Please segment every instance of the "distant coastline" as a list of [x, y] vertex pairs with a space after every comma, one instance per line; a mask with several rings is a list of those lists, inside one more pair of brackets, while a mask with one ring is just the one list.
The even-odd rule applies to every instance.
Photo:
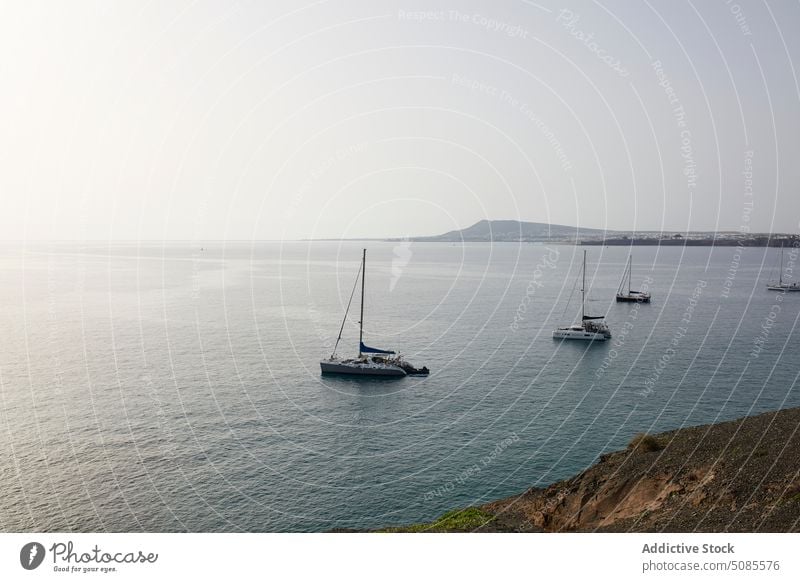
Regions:
[[714, 246], [737, 247], [761, 247], [800, 246], [800, 235], [784, 233], [744, 233], [733, 231], [708, 232], [700, 231], [679, 232], [669, 231], [619, 231], [574, 227], [565, 225], [507, 220], [482, 220], [469, 227], [432, 236], [382, 239], [388, 242], [406, 241], [413, 242], [441, 242], [456, 243], [479, 242], [519, 242], [605, 246]]
[[792, 235], [762, 235], [750, 237], [698, 237], [694, 238], [686, 237], [676, 238], [672, 237], [630, 238], [624, 237], [620, 238], [590, 239], [578, 241], [579, 245], [608, 246], [708, 246], [731, 247], [784, 247], [800, 246], [800, 237]]

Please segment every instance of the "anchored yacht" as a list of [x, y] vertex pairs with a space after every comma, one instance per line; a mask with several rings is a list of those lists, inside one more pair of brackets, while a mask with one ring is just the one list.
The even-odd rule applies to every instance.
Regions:
[[581, 293], [582, 297], [581, 322], [567, 327], [558, 328], [553, 331], [553, 338], [565, 340], [604, 341], [611, 338], [611, 333], [607, 325], [604, 320], [604, 316], [590, 316], [585, 314], [586, 280], [586, 251], [584, 250]]
[[800, 291], [800, 283], [796, 281], [789, 283], [783, 281], [783, 242], [781, 246], [780, 263], [779, 278], [777, 282], [773, 280], [767, 283], [767, 289], [769, 290], [787, 292], [796, 292]]
[[[361, 266], [357, 275], [335, 345], [333, 352], [329, 358], [320, 362], [321, 374], [341, 374], [367, 376], [400, 377], [410, 375], [425, 375], [430, 374], [428, 368], [424, 366], [418, 370], [393, 351], [369, 347], [363, 343], [366, 249], [363, 249]], [[359, 352], [357, 357], [344, 359], [336, 356], [336, 350], [342, 334], [359, 278], [361, 282], [361, 305], [359, 325]]]
[[[650, 292], [644, 291], [631, 290], [632, 268], [632, 255], [629, 255], [629, 259], [626, 268], [626, 270], [620, 283], [616, 296], [616, 302], [630, 302], [649, 303], [651, 298]], [[627, 280], [627, 293], [624, 289], [626, 278]]]

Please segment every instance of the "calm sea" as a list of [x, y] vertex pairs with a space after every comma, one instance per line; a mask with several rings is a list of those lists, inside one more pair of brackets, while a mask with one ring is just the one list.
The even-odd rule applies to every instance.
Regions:
[[[617, 304], [613, 299], [628, 256], [627, 248], [589, 247], [587, 312], [606, 315], [615, 338], [606, 344], [558, 343], [550, 337], [554, 326], [571, 323], [581, 307], [576, 287], [582, 251], [581, 247], [520, 244], [368, 243], [365, 343], [400, 350], [411, 362], [431, 368], [431, 377], [383, 381], [320, 377], [318, 360], [330, 354], [355, 277], [363, 243], [211, 243], [0, 246], [0, 432], [0, 528], [4, 531], [319, 531], [336, 527], [365, 528], [431, 519], [445, 511], [545, 485], [583, 470], [604, 452], [624, 447], [633, 434], [712, 422], [800, 404], [797, 385], [800, 295], [769, 293], [764, 286], [778, 258], [778, 249], [634, 248], [633, 287], [647, 283], [654, 296], [651, 305]], [[338, 351], [351, 355], [357, 348], [357, 314], [353, 312]]]

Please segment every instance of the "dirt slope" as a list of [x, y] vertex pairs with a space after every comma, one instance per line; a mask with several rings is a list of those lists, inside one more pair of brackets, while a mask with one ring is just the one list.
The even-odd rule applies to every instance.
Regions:
[[800, 407], [712, 425], [687, 428], [655, 435], [626, 450], [605, 455], [597, 463], [581, 474], [543, 489], [534, 488], [516, 496], [486, 504], [479, 509], [495, 517], [478, 531], [568, 531], [707, 532], [742, 531], [800, 532]]

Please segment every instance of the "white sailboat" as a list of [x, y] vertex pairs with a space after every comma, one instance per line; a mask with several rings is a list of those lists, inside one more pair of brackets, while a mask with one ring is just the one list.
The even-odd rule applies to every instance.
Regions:
[[582, 299], [581, 322], [568, 327], [558, 328], [553, 331], [553, 338], [564, 340], [605, 341], [611, 338], [611, 333], [607, 325], [604, 321], [604, 316], [588, 316], [585, 312], [586, 280], [586, 251], [584, 251], [582, 274], [582, 285], [581, 289]]
[[780, 263], [779, 278], [777, 282], [773, 280], [767, 283], [767, 288], [768, 290], [788, 292], [800, 291], [800, 283], [797, 282], [787, 283], [783, 281], [783, 243], [781, 243]]
[[[410, 375], [426, 375], [430, 372], [426, 366], [418, 370], [393, 351], [367, 347], [363, 342], [363, 332], [365, 285], [366, 249], [363, 249], [361, 265], [353, 288], [334, 348], [333, 352], [329, 358], [320, 362], [322, 374], [339, 374], [369, 376], [398, 377]], [[361, 278], [361, 305], [359, 325], [359, 352], [357, 358], [347, 358], [343, 359], [336, 356], [336, 350], [341, 337], [359, 277]]]
[[[616, 296], [616, 302], [630, 302], [649, 303], [651, 298], [650, 292], [644, 291], [631, 290], [632, 268], [632, 255], [629, 255], [629, 259], [626, 268], [626, 270], [620, 283]], [[627, 292], [625, 292], [624, 287], [627, 278]]]

